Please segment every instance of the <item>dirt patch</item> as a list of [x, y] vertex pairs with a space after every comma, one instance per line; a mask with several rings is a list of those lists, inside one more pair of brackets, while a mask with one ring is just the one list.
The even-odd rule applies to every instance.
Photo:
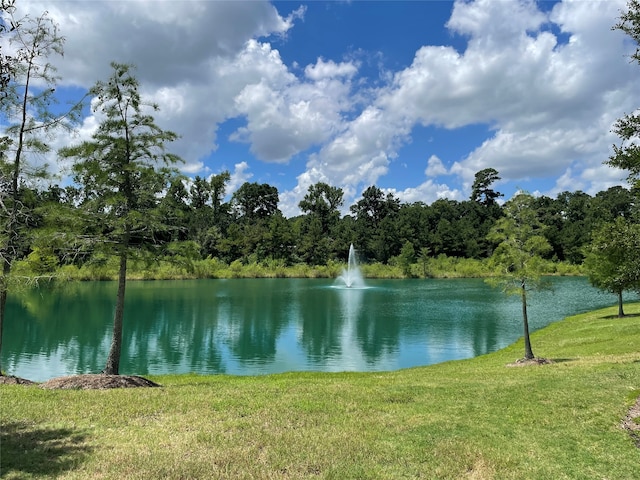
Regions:
[[12, 376], [11, 376], [4, 375], [0, 376], [0, 385], [4, 384], [5, 385], [33, 385], [36, 383], [34, 382], [23, 378]]
[[508, 367], [520, 367], [540, 365], [545, 365], [554, 363], [552, 360], [544, 358], [536, 357], [537, 358], [529, 359], [523, 358], [519, 359], [514, 362], [506, 365]]
[[638, 448], [640, 448], [640, 395], [633, 406], [629, 410], [622, 422], [622, 427], [628, 431], [635, 443]]
[[55, 378], [41, 384], [40, 387], [46, 389], [102, 389], [125, 388], [148, 387], [158, 387], [161, 386], [147, 379], [138, 376], [116, 375], [94, 374], [85, 374], [83, 375], [77, 375]]

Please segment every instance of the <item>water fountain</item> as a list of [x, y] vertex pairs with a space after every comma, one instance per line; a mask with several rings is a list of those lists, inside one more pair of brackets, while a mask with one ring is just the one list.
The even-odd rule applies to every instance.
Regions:
[[349, 249], [347, 269], [342, 271], [342, 274], [336, 279], [340, 282], [343, 283], [346, 288], [362, 288], [365, 286], [363, 278], [357, 263], [357, 259], [355, 250], [353, 244], [351, 244]]

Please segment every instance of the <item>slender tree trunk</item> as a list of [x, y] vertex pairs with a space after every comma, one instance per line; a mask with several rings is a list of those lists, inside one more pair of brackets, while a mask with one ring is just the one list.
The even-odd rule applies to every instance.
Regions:
[[534, 359], [535, 357], [533, 353], [530, 340], [527, 309], [526, 284], [523, 280], [521, 288], [522, 305], [523, 321], [524, 332], [525, 354], [525, 359]]
[[[11, 198], [11, 205], [7, 222], [7, 228], [6, 232], [7, 240], [6, 248], [0, 254], [0, 259], [2, 262], [2, 279], [0, 279], [0, 355], [2, 350], [2, 340], [8, 290], [8, 277], [11, 271], [12, 265], [16, 257], [16, 240], [18, 228], [18, 191], [20, 168], [21, 152], [23, 147], [24, 133], [26, 122], [26, 105], [29, 76], [27, 76], [27, 84], [23, 104], [23, 113], [18, 144], [14, 161], [12, 176], [10, 196]], [[0, 363], [0, 375], [2, 375], [2, 368]]]
[[621, 318], [625, 316], [623, 308], [623, 301], [622, 290], [618, 292], [618, 317]]
[[128, 235], [120, 255], [120, 261], [117, 296], [114, 318], [112, 342], [104, 371], [106, 375], [118, 375], [121, 352], [123, 332], [123, 323], [125, 299], [127, 265], [128, 243]]
[[[28, 64], [21, 102], [21, 118], [17, 144], [12, 168], [10, 193], [11, 201], [11, 206], [7, 223], [7, 243], [5, 251], [0, 253], [0, 258], [3, 264], [2, 269], [2, 279], [0, 279], [0, 352], [1, 354], [4, 321], [6, 310], [6, 305], [8, 289], [7, 280], [16, 256], [16, 247], [18, 231], [18, 215], [19, 211], [18, 202], [18, 191], [21, 168], [22, 153], [25, 141], [25, 136], [28, 116], [27, 111], [30, 88], [31, 74], [34, 63], [34, 55], [28, 59]], [[2, 375], [2, 369], [0, 364], [0, 375]]]
[[[8, 274], [10, 270], [10, 266], [7, 262], [3, 262], [3, 277], [0, 281], [0, 355], [2, 351], [3, 328], [6, 308], [7, 294], [7, 288], [6, 279]], [[0, 376], [3, 376], [1, 361], [0, 359]]]

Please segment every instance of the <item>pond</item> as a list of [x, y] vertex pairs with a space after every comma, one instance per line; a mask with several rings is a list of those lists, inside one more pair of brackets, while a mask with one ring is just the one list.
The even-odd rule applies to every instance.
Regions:
[[[170, 374], [184, 373], [253, 375], [292, 371], [384, 371], [473, 357], [503, 348], [522, 336], [521, 304], [518, 297], [509, 297], [478, 279], [431, 280], [367, 280], [365, 288], [340, 288], [331, 280], [305, 279], [234, 279], [214, 280], [128, 282], [127, 287], [123, 347], [120, 374]], [[116, 286], [115, 282], [71, 283], [56, 289], [38, 289], [8, 300], [1, 364], [7, 373], [39, 381], [62, 375], [100, 372], [104, 367], [110, 344]], [[569, 315], [615, 304], [616, 298], [592, 288], [585, 278], [561, 277], [552, 279], [555, 291], [533, 292], [529, 302], [530, 328], [534, 331]]]

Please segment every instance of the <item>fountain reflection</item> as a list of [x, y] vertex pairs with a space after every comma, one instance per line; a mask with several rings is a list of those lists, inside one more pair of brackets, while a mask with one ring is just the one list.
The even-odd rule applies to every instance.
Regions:
[[362, 288], [349, 287], [344, 289], [340, 293], [340, 298], [342, 317], [346, 320], [347, 324], [352, 324], [356, 321], [361, 309], [363, 292]]

